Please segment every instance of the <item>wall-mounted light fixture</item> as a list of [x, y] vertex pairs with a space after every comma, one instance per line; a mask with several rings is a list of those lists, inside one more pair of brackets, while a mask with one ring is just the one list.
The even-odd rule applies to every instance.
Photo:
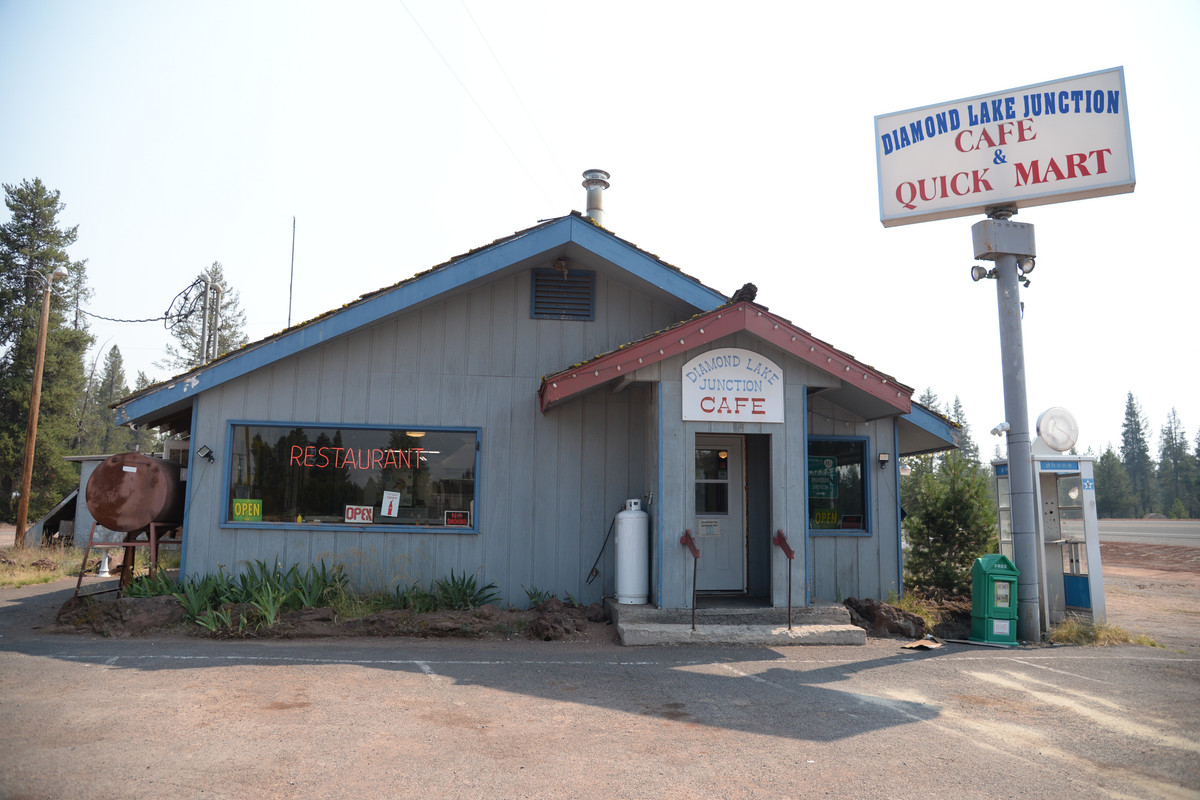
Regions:
[[209, 446], [205, 445], [199, 448], [196, 452], [196, 455], [200, 458], [204, 459], [211, 463], [215, 462], [213, 452]]
[[879, 464], [881, 469], [886, 469], [889, 463], [890, 459], [890, 453], [879, 453], [878, 458]]
[[977, 282], [985, 278], [995, 278], [995, 273], [980, 265], [973, 265], [970, 270], [970, 274], [973, 281]]

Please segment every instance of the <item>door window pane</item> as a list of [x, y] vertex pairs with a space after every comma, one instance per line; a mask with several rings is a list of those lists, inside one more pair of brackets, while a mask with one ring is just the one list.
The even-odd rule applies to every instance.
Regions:
[[697, 448], [695, 458], [695, 508], [697, 514], [725, 514], [729, 512], [728, 460], [729, 454], [727, 450], [716, 448]]

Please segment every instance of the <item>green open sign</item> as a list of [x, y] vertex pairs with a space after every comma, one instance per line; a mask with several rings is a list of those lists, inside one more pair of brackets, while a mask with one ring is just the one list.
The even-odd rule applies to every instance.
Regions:
[[234, 521], [249, 521], [262, 522], [262, 499], [234, 499], [232, 502], [232, 510], [231, 519]]

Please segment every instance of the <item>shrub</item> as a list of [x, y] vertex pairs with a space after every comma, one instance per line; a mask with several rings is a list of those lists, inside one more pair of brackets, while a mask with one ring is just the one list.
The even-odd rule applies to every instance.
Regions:
[[957, 454], [948, 454], [934, 472], [922, 474], [916, 482], [914, 495], [905, 499], [908, 514], [904, 526], [906, 543], [905, 584], [907, 588], [939, 588], [955, 594], [969, 594], [971, 589], [971, 568], [976, 558], [986, 553], [989, 541], [996, 529], [996, 517], [988, 491], [987, 477], [979, 465]]

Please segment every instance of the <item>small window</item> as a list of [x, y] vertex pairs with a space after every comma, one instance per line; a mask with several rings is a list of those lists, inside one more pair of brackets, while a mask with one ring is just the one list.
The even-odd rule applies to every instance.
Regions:
[[866, 442], [862, 440], [814, 440], [809, 440], [808, 474], [809, 492], [809, 530], [826, 530], [859, 531], [866, 530], [866, 484], [864, 470]]
[[594, 317], [594, 296], [595, 272], [582, 270], [534, 269], [532, 274], [531, 318], [591, 321]]

